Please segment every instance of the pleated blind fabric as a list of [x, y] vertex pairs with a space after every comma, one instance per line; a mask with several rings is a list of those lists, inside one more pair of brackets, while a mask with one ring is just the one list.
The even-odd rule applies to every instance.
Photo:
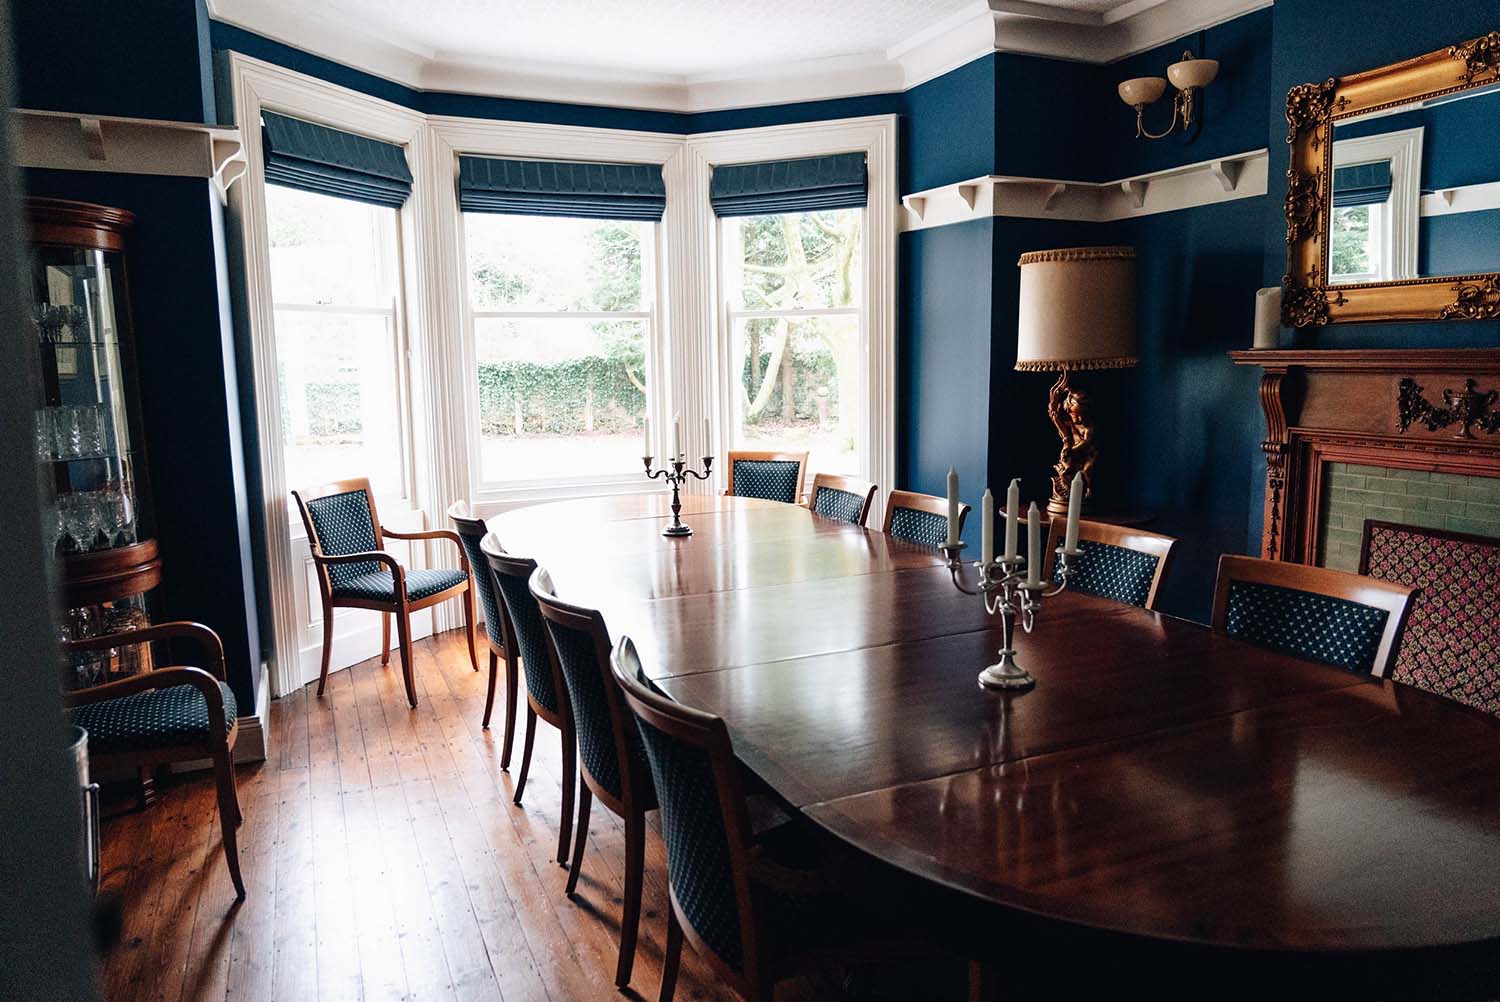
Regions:
[[1392, 175], [1389, 160], [1380, 162], [1343, 167], [1334, 169], [1333, 207], [1359, 206], [1384, 203], [1389, 197], [1392, 189]]
[[745, 216], [861, 207], [867, 204], [868, 179], [865, 153], [848, 153], [800, 159], [714, 167], [710, 187], [710, 200], [716, 214], [721, 217]]
[[266, 182], [304, 190], [398, 209], [410, 196], [413, 180], [402, 147], [263, 110], [262, 115]]
[[660, 221], [666, 205], [665, 185], [659, 164], [593, 163], [519, 160], [461, 155], [459, 174], [459, 203], [462, 211], [524, 215]]

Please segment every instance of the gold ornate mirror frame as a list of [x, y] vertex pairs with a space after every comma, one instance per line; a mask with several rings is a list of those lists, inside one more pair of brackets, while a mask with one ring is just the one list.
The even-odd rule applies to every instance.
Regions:
[[1286, 111], [1291, 152], [1285, 209], [1289, 266], [1283, 280], [1282, 321], [1286, 326], [1300, 328], [1352, 322], [1500, 319], [1500, 274], [1478, 274], [1409, 279], [1389, 282], [1329, 285], [1325, 273], [1332, 187], [1333, 127], [1337, 121], [1500, 82], [1500, 30], [1406, 61], [1344, 77], [1300, 85], [1288, 92]]

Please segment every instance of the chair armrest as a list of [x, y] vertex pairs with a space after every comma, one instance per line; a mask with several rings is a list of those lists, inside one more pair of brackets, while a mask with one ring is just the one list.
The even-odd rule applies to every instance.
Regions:
[[140, 692], [186, 684], [196, 687], [207, 701], [210, 712], [210, 721], [223, 719], [223, 697], [216, 679], [203, 669], [189, 666], [172, 666], [88, 688], [64, 693], [64, 706], [75, 707], [114, 699]]
[[[195, 640], [208, 656], [208, 674], [221, 680], [226, 679], [223, 647], [220, 638], [210, 627], [190, 621], [172, 621], [137, 629], [66, 642], [63, 649], [68, 653], [92, 651], [169, 639], [185, 638]], [[155, 674], [149, 671], [144, 677]], [[204, 671], [195, 667], [194, 671]]]
[[452, 542], [458, 548], [463, 571], [469, 572], [469, 566], [466, 553], [459, 537], [455, 531], [439, 529], [407, 533], [391, 530], [381, 526], [381, 535], [396, 539], [405, 540], [445, 539]]
[[329, 565], [371, 562], [378, 562], [389, 567], [394, 575], [400, 575], [404, 578], [404, 571], [400, 563], [391, 555], [383, 551], [363, 551], [355, 553], [330, 556], [322, 554], [314, 549], [311, 555], [316, 565]]

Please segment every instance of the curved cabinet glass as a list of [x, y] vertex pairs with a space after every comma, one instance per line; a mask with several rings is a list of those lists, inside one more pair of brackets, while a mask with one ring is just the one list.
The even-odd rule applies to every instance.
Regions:
[[[141, 627], [148, 622], [144, 595], [160, 581], [160, 565], [152, 530], [144, 461], [124, 255], [124, 236], [135, 218], [127, 211], [83, 203], [34, 198], [28, 202], [33, 248], [30, 318], [25, 334], [34, 343], [39, 363], [34, 431], [34, 453], [49, 472], [56, 502], [48, 512], [45, 537], [54, 555], [62, 561], [65, 599], [64, 640]], [[84, 687], [137, 671], [150, 652], [140, 646], [74, 660], [70, 684]]]

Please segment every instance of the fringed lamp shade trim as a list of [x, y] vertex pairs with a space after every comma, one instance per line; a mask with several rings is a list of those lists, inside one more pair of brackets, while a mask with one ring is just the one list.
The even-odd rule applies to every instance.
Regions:
[[1133, 355], [1096, 359], [1072, 360], [1031, 360], [1016, 363], [1015, 369], [1019, 371], [1057, 371], [1065, 369], [1074, 371], [1112, 369], [1133, 367], [1139, 364], [1138, 358]]

